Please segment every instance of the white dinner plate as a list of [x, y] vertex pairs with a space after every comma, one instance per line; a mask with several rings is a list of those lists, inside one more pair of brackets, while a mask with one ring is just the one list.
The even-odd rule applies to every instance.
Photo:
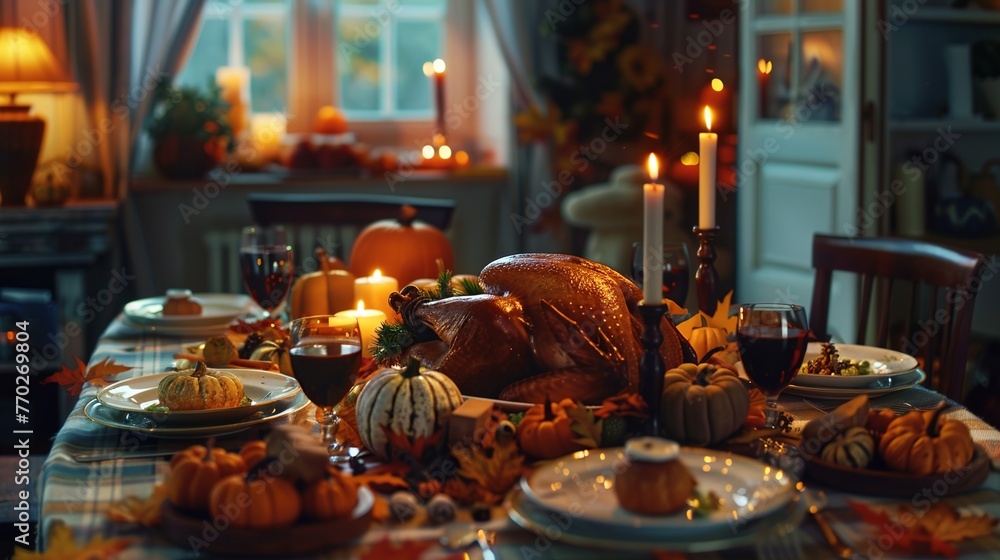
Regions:
[[665, 536], [656, 531], [625, 527], [610, 527], [606, 525], [592, 523], [585, 519], [550, 510], [540, 506], [527, 497], [523, 490], [516, 488], [507, 495], [504, 505], [511, 520], [523, 528], [547, 538], [583, 547], [613, 550], [667, 550], [688, 553], [703, 553], [752, 546], [763, 538], [780, 538], [793, 532], [803, 521], [806, 511], [802, 500], [794, 500], [784, 507], [768, 515], [758, 516], [739, 527], [724, 526], [704, 531], [690, 532], [680, 535], [673, 534]]
[[885, 380], [872, 386], [859, 388], [817, 387], [803, 386], [798, 384], [798, 377], [788, 386], [783, 391], [787, 393], [809, 398], [848, 400], [861, 395], [865, 395], [874, 398], [912, 387], [921, 383], [926, 379], [926, 375], [921, 369], [916, 369]]
[[149, 327], [191, 329], [200, 327], [227, 326], [234, 320], [252, 310], [254, 305], [248, 295], [212, 293], [192, 295], [202, 304], [202, 314], [196, 315], [163, 316], [162, 311], [166, 296], [161, 296], [136, 300], [126, 304], [123, 313], [128, 322], [138, 327]]
[[197, 437], [220, 436], [240, 432], [257, 425], [286, 417], [301, 410], [310, 404], [309, 399], [300, 391], [290, 400], [279, 401], [250, 417], [238, 422], [209, 425], [205, 426], [167, 425], [162, 422], [161, 415], [123, 411], [105, 406], [95, 399], [85, 405], [83, 412], [93, 422], [109, 427], [127, 431], [142, 433], [162, 438], [173, 439], [184, 439]]
[[535, 472], [521, 480], [521, 487], [529, 499], [546, 509], [580, 518], [592, 523], [613, 528], [628, 528], [648, 530], [660, 537], [687, 537], [697, 533], [725, 528], [735, 530], [752, 520], [765, 516], [788, 504], [795, 495], [795, 479], [780, 470], [742, 456], [700, 448], [681, 448], [680, 460], [697, 480], [697, 488], [704, 496], [713, 493], [722, 501], [719, 509], [704, 516], [695, 516], [689, 508], [668, 516], [646, 516], [633, 513], [620, 507], [614, 488], [615, 478], [628, 464], [623, 447], [582, 451], [542, 465]]
[[[230, 423], [241, 420], [267, 408], [279, 401], [290, 399], [300, 392], [300, 386], [295, 379], [280, 373], [262, 370], [235, 368], [211, 368], [233, 374], [243, 383], [244, 393], [251, 401], [251, 405], [229, 408], [155, 413], [163, 425], [192, 424], [205, 425]], [[165, 377], [176, 372], [167, 372], [122, 380], [105, 387], [98, 392], [97, 399], [102, 405], [128, 413], [139, 413], [150, 414], [147, 410], [149, 406], [159, 404], [157, 392], [159, 382]]]
[[[837, 343], [835, 346], [841, 359], [850, 359], [857, 362], [868, 361], [872, 368], [872, 374], [860, 376], [820, 375], [799, 373], [793, 382], [798, 386], [815, 387], [848, 388], [878, 388], [887, 385], [887, 380], [910, 374], [919, 366], [917, 360], [912, 356], [892, 350], [867, 346]], [[822, 343], [812, 342], [807, 347], [803, 364], [820, 356]]]

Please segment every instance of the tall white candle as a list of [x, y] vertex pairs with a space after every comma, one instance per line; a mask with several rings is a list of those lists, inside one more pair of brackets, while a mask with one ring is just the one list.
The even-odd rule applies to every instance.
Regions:
[[366, 308], [380, 310], [388, 317], [396, 318], [395, 312], [388, 303], [389, 294], [399, 289], [397, 278], [383, 276], [379, 270], [375, 270], [372, 276], [355, 279], [355, 298], [363, 301]]
[[644, 224], [643, 247], [643, 296], [645, 303], [659, 305], [662, 301], [662, 260], [664, 185], [656, 183], [658, 172], [658, 163], [654, 154], [650, 154], [648, 161], [648, 169], [651, 182], [644, 184]]
[[335, 316], [342, 316], [351, 317], [357, 319], [361, 336], [362, 350], [363, 357], [371, 357], [373, 350], [372, 346], [376, 339], [375, 332], [386, 320], [386, 315], [381, 311], [374, 309], [365, 309], [364, 300], [358, 300], [357, 308], [336, 313]]
[[699, 133], [699, 228], [706, 229], [715, 227], [715, 214], [717, 151], [718, 137], [716, 133], [710, 132], [712, 116], [711, 109], [706, 105], [704, 112], [706, 126], [709, 132]]

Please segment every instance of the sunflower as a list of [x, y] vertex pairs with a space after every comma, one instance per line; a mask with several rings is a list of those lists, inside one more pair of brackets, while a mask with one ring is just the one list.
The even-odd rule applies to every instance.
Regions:
[[619, 70], [627, 82], [636, 90], [642, 92], [653, 88], [658, 82], [660, 78], [660, 67], [657, 59], [649, 50], [637, 45], [632, 45], [623, 50], [617, 61]]

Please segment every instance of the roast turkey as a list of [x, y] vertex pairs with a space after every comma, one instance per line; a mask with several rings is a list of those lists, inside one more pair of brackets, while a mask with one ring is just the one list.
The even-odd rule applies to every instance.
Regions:
[[[484, 268], [478, 279], [485, 293], [431, 301], [412, 285], [390, 296], [390, 303], [414, 333], [416, 342], [405, 350], [405, 357], [416, 356], [425, 366], [444, 373], [453, 379], [465, 395], [538, 403], [548, 396], [554, 400], [570, 398], [594, 405], [618, 393], [637, 390], [642, 322], [637, 308], [643, 294], [635, 284], [609, 267], [575, 256], [555, 254], [519, 254], [498, 259]], [[666, 314], [660, 324], [665, 338], [660, 352], [668, 369], [694, 358], [691, 348]]]

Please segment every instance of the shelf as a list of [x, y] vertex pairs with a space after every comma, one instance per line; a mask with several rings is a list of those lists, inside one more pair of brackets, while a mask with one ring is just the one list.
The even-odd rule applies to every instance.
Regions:
[[955, 248], [979, 252], [988, 257], [991, 255], [1000, 253], [1000, 234], [993, 234], [985, 237], [977, 238], [959, 238], [947, 236], [932, 232], [928, 232], [921, 236], [907, 236], [911, 238], [934, 243]]
[[945, 23], [983, 25], [1000, 24], [1000, 11], [970, 8], [964, 9], [923, 7], [918, 9], [909, 16], [910, 21], [921, 21], [937, 23]]
[[951, 127], [955, 132], [979, 133], [1000, 133], [1000, 120], [985, 120], [981, 119], [963, 120], [956, 120], [945, 118], [897, 118], [889, 121], [888, 125], [891, 132], [935, 132], [939, 128], [946, 128]]

